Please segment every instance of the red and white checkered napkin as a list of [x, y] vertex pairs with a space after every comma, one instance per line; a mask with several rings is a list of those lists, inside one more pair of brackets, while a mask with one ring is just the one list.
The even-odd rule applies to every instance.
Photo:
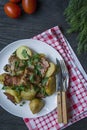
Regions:
[[50, 29], [34, 37], [34, 39], [40, 40], [50, 45], [58, 51], [65, 61], [66, 65], [68, 69], [70, 78], [70, 82], [69, 87], [67, 93], [68, 106], [69, 122], [67, 125], [62, 124], [58, 124], [57, 119], [57, 111], [56, 109], [51, 112], [48, 114], [44, 116], [32, 119], [28, 118], [25, 118], [24, 121], [29, 129], [30, 130], [59, 130], [64, 128], [86, 117], [87, 117], [87, 83], [87, 78], [85, 79], [80, 71], [78, 67], [75, 63], [75, 59], [76, 60], [73, 56], [71, 50], [61, 32], [58, 26], [55, 27]]

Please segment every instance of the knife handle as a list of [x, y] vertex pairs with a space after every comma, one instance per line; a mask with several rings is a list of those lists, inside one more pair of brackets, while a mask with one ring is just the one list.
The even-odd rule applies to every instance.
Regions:
[[58, 123], [62, 123], [62, 95], [61, 91], [58, 91], [57, 94], [57, 107], [58, 119]]
[[63, 119], [63, 123], [66, 124], [68, 123], [67, 110], [67, 104], [66, 91], [62, 91], [62, 109]]

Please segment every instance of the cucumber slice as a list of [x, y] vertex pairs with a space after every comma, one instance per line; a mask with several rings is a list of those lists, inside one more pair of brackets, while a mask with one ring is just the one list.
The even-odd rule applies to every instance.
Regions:
[[22, 46], [20, 47], [16, 50], [16, 54], [19, 59], [26, 60], [30, 57], [29, 56], [33, 55], [32, 54], [31, 50], [26, 46]]

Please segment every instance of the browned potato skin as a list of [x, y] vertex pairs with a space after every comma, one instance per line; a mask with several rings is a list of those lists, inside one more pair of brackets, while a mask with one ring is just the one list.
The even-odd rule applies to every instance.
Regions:
[[15, 105], [16, 103], [15, 97], [10, 94], [6, 92], [4, 92], [4, 93], [10, 101], [14, 103]]
[[56, 90], [56, 77], [54, 76], [50, 76], [52, 77], [49, 77], [47, 84], [45, 87], [45, 90], [48, 95], [52, 95]]
[[21, 93], [21, 97], [26, 100], [31, 100], [35, 98], [36, 92], [34, 89], [29, 90], [31, 89], [26, 90], [28, 91], [22, 91]]
[[0, 74], [0, 83], [3, 84], [4, 84], [5, 76], [7, 74], [4, 73], [2, 74]]
[[51, 76], [55, 73], [56, 69], [56, 65], [54, 63], [50, 62], [49, 65], [50, 65], [46, 73], [46, 77], [50, 77]]
[[40, 112], [40, 111], [44, 106], [45, 102], [44, 104], [44, 101], [41, 99], [36, 98], [32, 100], [29, 105], [30, 106], [30, 110], [31, 110], [33, 114], [35, 114], [39, 112]]
[[17, 102], [17, 104], [20, 103], [21, 99], [21, 98], [16, 91], [13, 90], [9, 88], [7, 89], [6, 90], [4, 94], [7, 96], [8, 99], [12, 101], [12, 102], [16, 104]]

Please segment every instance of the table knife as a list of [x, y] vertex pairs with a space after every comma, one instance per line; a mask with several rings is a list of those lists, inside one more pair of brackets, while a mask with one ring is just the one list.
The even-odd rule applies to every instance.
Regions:
[[57, 75], [57, 85], [56, 89], [57, 95], [57, 107], [58, 119], [58, 123], [62, 123], [63, 122], [62, 113], [62, 72], [59, 60], [57, 59], [56, 58], [58, 72]]

